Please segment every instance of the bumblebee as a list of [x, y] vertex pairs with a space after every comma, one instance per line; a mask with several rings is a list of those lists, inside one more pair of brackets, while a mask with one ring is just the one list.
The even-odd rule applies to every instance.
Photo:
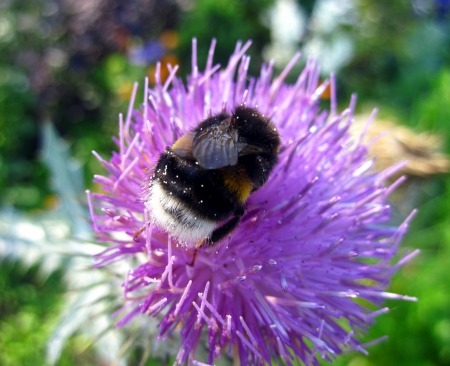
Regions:
[[271, 171], [277, 162], [280, 143], [280, 138], [276, 128], [270, 120], [255, 109], [240, 105], [230, 114], [224, 112], [208, 118], [199, 124], [191, 131], [182, 136], [162, 153], [155, 167], [149, 185], [148, 203], [151, 210], [151, 219], [158, 227], [184, 244], [196, 243], [195, 248], [211, 246], [228, 236], [239, 224], [245, 212], [245, 205], [249, 195], [265, 184]]

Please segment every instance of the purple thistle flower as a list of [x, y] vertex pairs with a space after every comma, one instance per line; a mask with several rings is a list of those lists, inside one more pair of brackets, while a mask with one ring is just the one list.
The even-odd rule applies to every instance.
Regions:
[[[100, 240], [114, 245], [97, 255], [97, 266], [103, 266], [131, 257], [141, 259], [140, 266], [130, 270], [124, 284], [128, 312], [117, 324], [123, 326], [141, 313], [160, 319], [160, 338], [164, 339], [174, 332], [181, 334], [181, 345], [175, 363], [204, 364], [194, 360], [199, 342], [208, 342], [209, 358], [201, 361], [211, 364], [223, 354], [233, 355], [241, 365], [280, 363], [292, 365], [298, 360], [306, 364], [318, 364], [317, 355], [330, 361], [345, 350], [366, 351], [358, 339], [374, 321], [374, 317], [389, 310], [380, 307], [385, 299], [416, 299], [385, 292], [394, 272], [418, 252], [410, 252], [395, 264], [390, 264], [413, 214], [399, 227], [389, 225], [390, 207], [385, 198], [402, 182], [402, 177], [387, 188], [383, 182], [401, 167], [397, 166], [375, 174], [361, 138], [355, 142], [349, 134], [356, 99], [352, 98], [349, 108], [339, 114], [336, 110], [335, 83], [331, 77], [332, 98], [330, 111], [320, 111], [319, 97], [328, 85], [327, 81], [318, 86], [319, 68], [310, 59], [294, 85], [286, 85], [283, 80], [299, 57], [293, 59], [279, 77], [272, 80], [273, 64], [263, 66], [259, 79], [246, 75], [250, 59], [244, 55], [251, 43], [238, 43], [226, 68], [219, 71], [219, 65], [213, 66], [214, 40], [211, 47], [204, 73], [198, 70], [194, 39], [191, 74], [186, 87], [175, 75], [177, 67], [173, 68], [167, 81], [150, 90], [146, 82], [144, 103], [140, 110], [133, 111], [136, 84], [126, 119], [119, 118], [120, 134], [116, 141], [119, 149], [108, 162], [97, 155], [109, 173], [108, 177], [96, 176], [94, 181], [101, 185], [104, 193], [88, 195], [94, 228]], [[226, 109], [230, 111], [242, 103], [257, 109], [277, 126], [282, 142], [279, 160], [265, 185], [249, 197], [244, 218], [230, 238], [208, 250], [200, 249], [192, 267], [193, 249], [179, 244], [152, 224], [146, 198], [149, 175], [163, 150], [207, 117]]]

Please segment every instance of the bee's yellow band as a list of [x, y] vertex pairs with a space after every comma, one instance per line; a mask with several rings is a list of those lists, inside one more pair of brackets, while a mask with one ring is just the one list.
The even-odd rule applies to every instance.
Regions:
[[252, 183], [248, 177], [243, 169], [233, 170], [230, 169], [225, 172], [224, 177], [224, 182], [229, 191], [235, 194], [240, 202], [245, 202], [249, 196], [251, 192], [253, 187]]

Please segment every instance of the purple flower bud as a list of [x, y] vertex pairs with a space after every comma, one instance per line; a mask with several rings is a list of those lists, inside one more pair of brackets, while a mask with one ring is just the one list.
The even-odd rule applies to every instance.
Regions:
[[[140, 315], [160, 318], [160, 338], [164, 339], [174, 332], [180, 332], [182, 342], [175, 363], [211, 364], [223, 354], [230, 354], [242, 365], [270, 364], [273, 359], [291, 366], [299, 359], [306, 364], [318, 364], [317, 355], [331, 361], [345, 349], [365, 351], [358, 338], [386, 308], [374, 311], [363, 304], [370, 304], [380, 308], [386, 298], [416, 300], [385, 291], [394, 272], [418, 252], [409, 253], [395, 265], [391, 263], [413, 214], [400, 226], [389, 226], [391, 208], [386, 198], [402, 179], [387, 187], [383, 182], [399, 169], [399, 165], [380, 173], [374, 172], [361, 138], [354, 142], [347, 131], [353, 120], [355, 97], [348, 108], [339, 114], [336, 109], [335, 84], [331, 76], [332, 98], [330, 112], [319, 109], [319, 99], [329, 82], [318, 85], [319, 67], [310, 59], [294, 85], [286, 85], [283, 80], [298, 58], [298, 54], [279, 76], [272, 79], [272, 64], [263, 66], [259, 78], [248, 77], [247, 70], [250, 59], [244, 55], [251, 43], [238, 43], [226, 68], [213, 67], [214, 40], [204, 72], [198, 70], [195, 39], [191, 74], [186, 85], [175, 77], [176, 67], [164, 85], [158, 82], [153, 90], [145, 86], [144, 105], [133, 111], [136, 86], [125, 121], [120, 115], [118, 149], [109, 162], [97, 156], [108, 172], [108, 176], [95, 176], [95, 182], [100, 184], [104, 193], [89, 195], [93, 226], [100, 240], [114, 244], [97, 256], [97, 265], [102, 266], [134, 256], [140, 265], [130, 270], [124, 284], [127, 314], [118, 322], [120, 327]], [[249, 196], [242, 221], [229, 237], [207, 249], [200, 248], [192, 265], [195, 249], [181, 244], [153, 224], [148, 199], [148, 187], [153, 169], [164, 149], [205, 119], [224, 110], [229, 112], [241, 104], [255, 108], [273, 122], [282, 138], [279, 159], [264, 186]], [[208, 344], [209, 359], [196, 361], [196, 349], [202, 341]]]

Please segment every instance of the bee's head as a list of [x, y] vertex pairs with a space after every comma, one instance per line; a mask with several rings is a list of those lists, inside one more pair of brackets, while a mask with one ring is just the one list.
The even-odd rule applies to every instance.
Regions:
[[263, 153], [278, 154], [280, 139], [277, 129], [269, 119], [261, 114], [255, 109], [241, 105], [237, 107], [233, 114], [231, 123], [233, 123], [239, 132], [239, 140], [244, 143], [248, 143], [248, 148], [246, 148], [242, 151], [241, 155], [252, 153], [258, 154]]

